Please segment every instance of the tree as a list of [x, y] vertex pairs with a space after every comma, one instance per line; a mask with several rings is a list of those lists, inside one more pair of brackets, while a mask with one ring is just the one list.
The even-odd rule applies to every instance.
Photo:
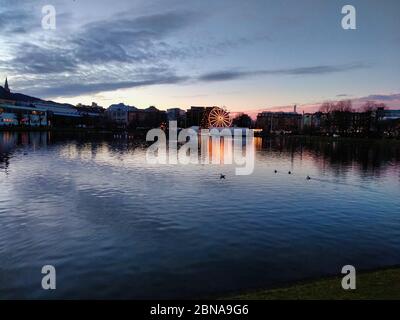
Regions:
[[332, 102], [326, 102], [322, 104], [319, 109], [320, 112], [327, 114], [331, 113], [334, 109], [335, 108], [335, 104]]
[[367, 101], [361, 106], [361, 110], [364, 112], [371, 112], [376, 111], [379, 109], [383, 110], [387, 109], [386, 105], [383, 103], [377, 103], [374, 101]]
[[352, 112], [353, 114], [352, 104], [350, 100], [343, 100], [345, 101], [341, 101], [337, 102], [332, 112], [333, 116], [333, 121], [335, 129], [340, 133], [345, 134], [349, 133], [349, 132], [352, 128]]
[[385, 110], [388, 107], [383, 103], [377, 103], [374, 101], [366, 101], [360, 108], [361, 111], [360, 116], [361, 121], [360, 125], [361, 129], [364, 134], [368, 134], [372, 131], [383, 131], [383, 128], [379, 128], [379, 121], [382, 115], [381, 111]]
[[250, 128], [252, 124], [252, 120], [249, 115], [243, 113], [239, 113], [232, 121], [234, 126], [246, 128]]
[[351, 100], [344, 100], [337, 102], [337, 103], [334, 108], [334, 111], [337, 112], [353, 112], [352, 105], [352, 104]]
[[323, 125], [328, 132], [348, 133], [352, 127], [352, 112], [353, 114], [352, 102], [349, 100], [343, 100], [336, 103], [332, 102], [326, 102], [322, 104], [319, 110], [324, 114], [325, 119]]

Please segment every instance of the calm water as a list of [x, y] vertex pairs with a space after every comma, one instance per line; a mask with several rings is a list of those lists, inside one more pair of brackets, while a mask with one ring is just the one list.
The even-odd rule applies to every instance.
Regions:
[[[340, 273], [342, 265], [352, 264], [361, 269], [400, 264], [400, 146], [396, 144], [286, 140], [256, 140], [256, 167], [252, 176], [234, 176], [234, 167], [217, 165], [159, 166], [146, 164], [144, 150], [135, 140], [113, 139], [78, 139], [56, 137], [46, 133], [16, 134], [0, 133], [0, 298], [176, 298], [213, 297], [249, 289], [274, 287], [292, 281]], [[41, 267], [49, 263], [57, 268], [57, 290], [50, 292], [41, 289]], [[227, 180], [218, 180], [221, 172], [226, 174]], [[304, 178], [308, 175], [314, 179], [308, 181]]]

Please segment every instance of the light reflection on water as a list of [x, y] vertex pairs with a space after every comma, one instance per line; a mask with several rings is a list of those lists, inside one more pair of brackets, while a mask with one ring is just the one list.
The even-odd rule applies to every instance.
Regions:
[[[111, 139], [103, 137], [69, 138], [46, 133], [15, 134], [2, 132], [0, 138], [0, 298], [163, 298], [216, 296], [247, 289], [276, 286], [291, 281], [339, 273], [342, 265], [351, 264], [363, 269], [400, 264], [400, 146], [394, 143], [315, 140], [285, 139], [255, 140], [256, 154], [255, 172], [250, 176], [234, 176], [234, 166], [210, 165], [150, 165], [146, 163], [144, 143], [137, 140]], [[53, 292], [41, 291], [41, 266], [52, 263], [57, 269], [57, 290]], [[227, 175], [227, 180], [218, 180], [221, 172]], [[313, 180], [305, 181], [308, 174]]]

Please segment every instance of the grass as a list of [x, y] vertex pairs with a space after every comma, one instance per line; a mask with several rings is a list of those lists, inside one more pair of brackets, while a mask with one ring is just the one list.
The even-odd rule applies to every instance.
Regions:
[[290, 287], [243, 294], [231, 297], [227, 299], [248, 300], [400, 300], [400, 268], [389, 269], [366, 273], [361, 273], [357, 275], [357, 289], [347, 291], [341, 288], [341, 283], [342, 277], [333, 278], [320, 280], [308, 283], [298, 284]]

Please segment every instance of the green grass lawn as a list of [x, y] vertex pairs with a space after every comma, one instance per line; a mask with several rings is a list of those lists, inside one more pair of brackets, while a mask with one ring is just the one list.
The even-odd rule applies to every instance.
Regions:
[[333, 278], [307, 283], [300, 284], [285, 288], [261, 291], [230, 297], [227, 299], [250, 300], [362, 300], [366, 299], [373, 300], [387, 299], [392, 300], [400, 300], [400, 268], [364, 273], [357, 274], [357, 290], [344, 291], [341, 286], [341, 277]]

